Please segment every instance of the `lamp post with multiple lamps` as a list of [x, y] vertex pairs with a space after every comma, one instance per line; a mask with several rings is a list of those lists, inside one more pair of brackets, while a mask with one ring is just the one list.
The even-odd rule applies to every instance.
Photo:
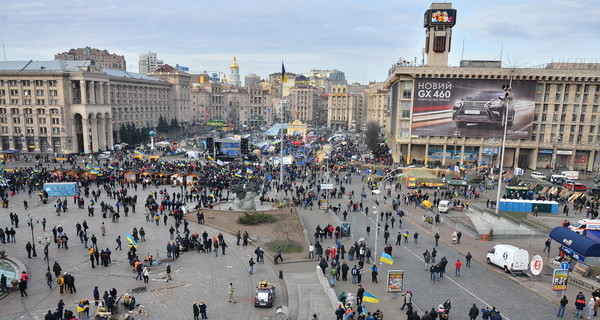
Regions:
[[381, 188], [385, 186], [385, 183], [389, 181], [394, 178], [403, 176], [405, 174], [401, 174], [395, 175], [394, 173], [399, 170], [403, 169], [399, 167], [394, 169], [386, 174], [386, 175], [377, 185], [377, 192], [372, 192], [377, 194], [376, 205], [372, 207], [374, 208], [375, 220], [370, 219], [375, 223], [375, 234], [374, 251], [373, 258], [377, 260], [378, 237], [379, 233], [379, 219], [380, 215], [378, 211], [378, 207], [380, 206], [379, 196], [381, 192]]
[[32, 256], [35, 257], [37, 257], [36, 249], [35, 245], [34, 230], [34, 220], [37, 222], [35, 223], [39, 222], [39, 219], [35, 219], [30, 215], [28, 219], [28, 223], [31, 229]]

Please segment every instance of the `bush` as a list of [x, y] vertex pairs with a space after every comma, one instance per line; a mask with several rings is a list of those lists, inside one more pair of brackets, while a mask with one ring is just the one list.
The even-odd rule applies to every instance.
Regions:
[[282, 251], [282, 253], [298, 253], [303, 251], [303, 246], [299, 242], [292, 240], [275, 240], [267, 243], [266, 246], [270, 251], [274, 253], [276, 252], [278, 247], [281, 247]]
[[277, 218], [273, 216], [267, 214], [261, 213], [254, 213], [244, 212], [244, 215], [239, 217], [237, 221], [241, 224], [248, 225], [255, 225], [263, 223], [273, 223], [277, 221]]

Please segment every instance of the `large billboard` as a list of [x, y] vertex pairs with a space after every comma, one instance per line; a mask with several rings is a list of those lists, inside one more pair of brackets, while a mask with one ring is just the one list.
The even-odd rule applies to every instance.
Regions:
[[443, 25], [454, 26], [456, 22], [456, 9], [430, 9], [425, 12], [424, 23], [424, 27], [438, 25]]
[[501, 138], [506, 121], [507, 139], [530, 139], [533, 122], [536, 81], [513, 81], [511, 90], [512, 99], [505, 99], [506, 92], [502, 89], [509, 84], [508, 80], [450, 79], [416, 79], [415, 84], [415, 93], [413, 105], [412, 136], [432, 136]]

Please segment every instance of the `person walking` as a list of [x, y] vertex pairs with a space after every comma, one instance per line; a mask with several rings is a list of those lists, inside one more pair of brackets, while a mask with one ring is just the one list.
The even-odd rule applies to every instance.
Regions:
[[550, 256], [551, 244], [551, 240], [549, 237], [545, 242], [545, 246], [543, 250], [543, 252], [549, 251], [548, 252], [548, 259]]
[[200, 313], [199, 308], [196, 302], [194, 302], [193, 305], [193, 312], [194, 320], [199, 320], [199, 317]]
[[199, 310], [201, 315], [201, 319], [208, 319], [207, 316], [207, 307], [204, 301], [200, 301], [199, 306]]
[[281, 247], [278, 247], [277, 249], [277, 253], [275, 257], [274, 262], [276, 264], [278, 264], [278, 261], [280, 258], [282, 263], [283, 261], [282, 255], [282, 251]]
[[248, 263], [249, 263], [249, 274], [252, 275], [253, 273], [253, 267], [255, 264], [255, 260], [254, 262], [253, 257], [251, 257]]
[[31, 257], [32, 250], [32, 246], [31, 242], [27, 242], [26, 246], [25, 246], [28, 256], [29, 260]]
[[356, 297], [356, 301], [357, 305], [361, 305], [363, 301], [363, 298], [365, 290], [362, 286], [362, 285], [359, 284], [359, 288], [357, 290]]
[[171, 268], [170, 264], [167, 264], [166, 269], [167, 280], [165, 281], [168, 282], [170, 280], [172, 280], [171, 273]]
[[592, 319], [592, 318], [594, 315], [594, 311], [595, 301], [594, 297], [591, 297], [590, 300], [587, 305], [588, 311], [588, 315], [587, 319]]
[[436, 233], [434, 236], [435, 241], [435, 245], [437, 248], [439, 241], [440, 237], [439, 233]]
[[115, 250], [122, 250], [122, 245], [121, 236], [119, 235], [116, 239], [117, 247], [116, 246]]
[[407, 290], [407, 291], [404, 295], [403, 293], [404, 298], [404, 302], [400, 310], [404, 310], [404, 307], [408, 307], [409, 310], [412, 309], [412, 290]]
[[567, 295], [563, 295], [562, 299], [560, 301], [560, 305], [556, 316], [559, 317], [564, 317], [566, 306], [568, 304], [568, 300], [566, 296]]
[[27, 297], [28, 295], [26, 291], [27, 287], [27, 280], [21, 280], [18, 285], [19, 290], [21, 295], [21, 297]]
[[429, 265], [431, 257], [431, 256], [428, 250], [426, 248], [426, 250], [423, 254], [425, 269], [425, 271], [429, 270]]
[[229, 298], [229, 302], [231, 302], [236, 303], [234, 295], [235, 291], [235, 289], [232, 283], [230, 283], [228, 288]]
[[149, 271], [147, 267], [144, 267], [143, 270], [143, 277], [144, 283], [148, 283], [149, 281]]
[[418, 239], [419, 235], [417, 231], [415, 231], [413, 235], [415, 245], [416, 244], [418, 244]]
[[372, 280], [372, 283], [378, 283], [378, 278], [377, 280], [378, 273], [378, 269], [376, 264], [372, 264], [374, 265], [371, 267]]
[[52, 274], [49, 269], [46, 273], [45, 278], [46, 276], [47, 285], [48, 285], [51, 290], [52, 288], [52, 283], [53, 279]]
[[476, 320], [479, 314], [479, 309], [477, 308], [475, 302], [470, 309], [469, 312], [469, 320]]

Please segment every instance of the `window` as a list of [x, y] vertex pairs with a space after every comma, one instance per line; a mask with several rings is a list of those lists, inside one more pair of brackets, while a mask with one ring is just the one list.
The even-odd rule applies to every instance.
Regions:
[[589, 127], [589, 133], [592, 134], [595, 132], [595, 126], [593, 125]]
[[25, 118], [25, 123], [28, 124], [32, 124], [34, 123], [33, 118]]
[[595, 113], [599, 112], [598, 111], [598, 105], [594, 105], [592, 108], [592, 112]]
[[2, 96], [6, 95], [6, 91], [4, 89], [0, 89], [0, 96]]
[[26, 134], [34, 134], [35, 132], [34, 128], [32, 127], [26, 127]]
[[559, 112], [560, 105], [559, 104], [555, 104], [554, 106], [554, 110], [552, 111], [556, 112]]
[[9, 86], [18, 86], [18, 81], [16, 80], [9, 80], [8, 83]]
[[557, 92], [561, 92], [563, 89], [563, 85], [561, 84], [557, 84], [556, 86], [556, 90]]
[[20, 118], [16, 117], [11, 118], [13, 119], [13, 124], [19, 124], [21, 123]]
[[5, 126], [2, 126], [1, 128], [1, 132], [4, 133], [9, 133], [9, 128]]
[[578, 133], [583, 133], [583, 130], [584, 126], [582, 125], [581, 124], [578, 128]]
[[21, 131], [21, 127], [13, 127], [13, 130], [14, 134], [19, 134], [23, 131]]
[[10, 95], [13, 96], [18, 96], [19, 94], [19, 90], [13, 89], [10, 90]]
[[576, 114], [572, 114], [571, 121], [572, 122], [576, 122], [577, 120], [577, 115]]
[[6, 108], [0, 108], [0, 114], [6, 114], [7, 112]]
[[22, 86], [31, 86], [31, 81], [29, 80], [22, 80]]
[[37, 108], [36, 111], [37, 114], [45, 114], [45, 109], [41, 108]]
[[7, 119], [8, 118], [3, 117], [1, 118], [0, 119], [0, 123], [6, 124], [7, 122], [8, 124]]
[[36, 99], [36, 105], [44, 105], [45, 103], [45, 99]]
[[541, 120], [542, 122], [546, 122], [547, 118], [547, 115], [546, 114], [542, 114], [542, 119]]
[[48, 86], [54, 87], [57, 86], [57, 80], [48, 80]]
[[24, 114], [31, 114], [33, 113], [31, 108], [25, 108], [23, 111]]
[[544, 133], [540, 133], [539, 138], [539, 142], [544, 142], [545, 138], [545, 137]]
[[49, 95], [52, 96], [58, 96], [58, 90], [49, 90]]
[[24, 99], [23, 102], [24, 105], [31, 105], [32, 101], [32, 99]]
[[543, 112], [548, 112], [548, 104], [544, 104], [543, 107]]
[[35, 86], [43, 86], [43, 80], [35, 80]]
[[572, 135], [569, 135], [569, 137], [568, 142], [570, 143], [574, 143], [574, 135], [570, 134]]
[[36, 96], [44, 96], [44, 90], [36, 90]]
[[58, 105], [59, 103], [58, 104], [59, 100], [57, 99], [50, 99], [49, 104], [52, 105]]
[[10, 104], [13, 105], [18, 105], [19, 103], [19, 99], [10, 99]]
[[46, 135], [47, 133], [47, 128], [45, 127], [40, 127], [39, 130], [39, 134], [43, 134]]
[[578, 113], [579, 111], [579, 105], [574, 105], [573, 108], [573, 113]]
[[51, 124], [58, 125], [56, 124], [60, 124], [60, 119], [58, 118], [51, 118]]
[[38, 124], [46, 124], [46, 118], [38, 118]]
[[554, 114], [552, 118], [553, 123], [554, 122], [557, 122], [558, 120], [558, 114]]
[[0, 99], [0, 105], [6, 105], [6, 99]]
[[54, 127], [52, 127], [52, 134], [55, 135], [59, 135], [60, 133], [60, 128]]
[[59, 114], [59, 109], [53, 108], [50, 109], [50, 114], [54, 115]]

